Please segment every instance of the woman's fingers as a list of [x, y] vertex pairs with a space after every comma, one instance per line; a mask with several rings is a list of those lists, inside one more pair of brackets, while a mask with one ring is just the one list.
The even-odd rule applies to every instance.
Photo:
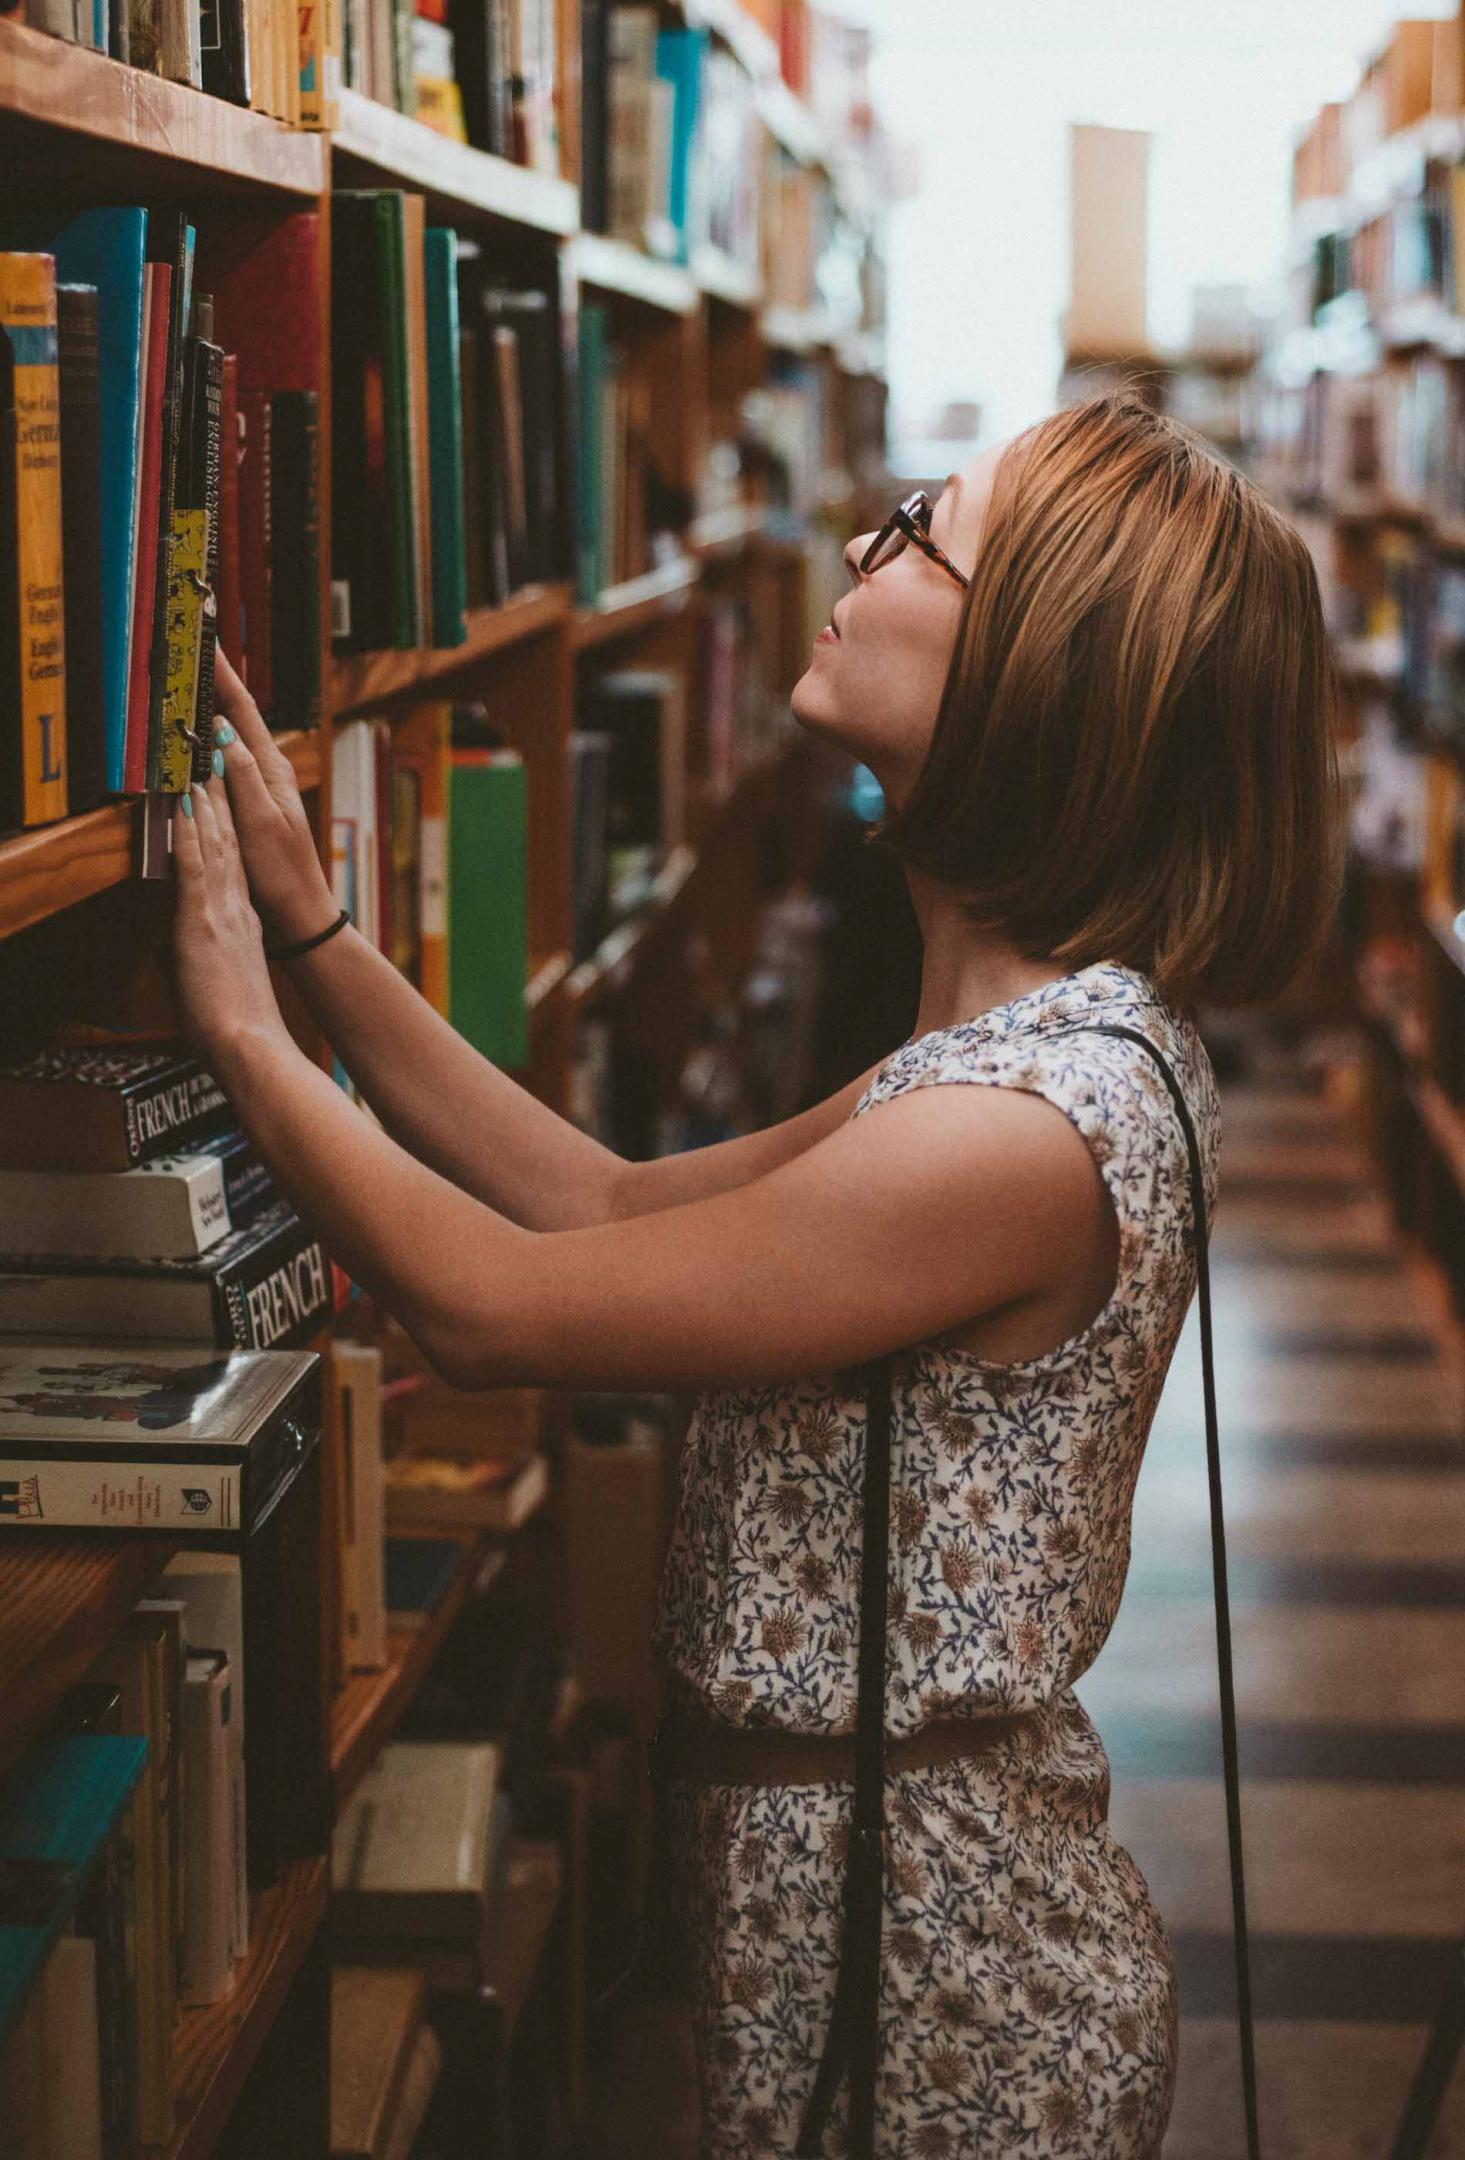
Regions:
[[263, 762], [280, 755], [252, 696], [230, 663], [220, 646], [215, 653], [215, 690], [217, 707], [255, 758]]
[[175, 807], [173, 819], [173, 854], [176, 874], [182, 887], [198, 886], [205, 876], [201, 844], [196, 822], [192, 791], [184, 793]]

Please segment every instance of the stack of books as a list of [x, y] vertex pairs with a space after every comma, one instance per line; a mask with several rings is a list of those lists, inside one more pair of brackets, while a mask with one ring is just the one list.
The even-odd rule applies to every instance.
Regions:
[[174, 2136], [173, 2034], [179, 2006], [215, 2004], [230, 1993], [249, 1944], [249, 1893], [319, 1846], [320, 1830], [300, 1771], [323, 1747], [314, 1657], [319, 1602], [310, 1564], [319, 1541], [311, 1462], [320, 1418], [313, 1355], [2, 1343], [0, 1359], [0, 1513], [15, 1531], [130, 1526], [184, 1542], [85, 1677], [60, 1702], [47, 1732], [0, 1787], [0, 2042], [8, 2109], [6, 2149], [22, 2160], [132, 2152]]
[[278, 1349], [306, 1344], [335, 1308], [333, 1270], [320, 1240], [280, 1196], [211, 1075], [174, 1045], [143, 1048], [56, 1048], [0, 1067], [0, 1337], [66, 1336], [122, 1342], [189, 1343], [216, 1349]]
[[0, 655], [6, 688], [0, 725], [0, 825], [34, 825], [95, 806], [107, 792], [176, 794], [211, 770], [215, 637], [243, 673], [265, 717], [282, 726], [312, 726], [320, 715], [316, 501], [316, 214], [294, 213], [258, 237], [231, 229], [202, 242], [184, 213], [123, 206], [68, 213], [10, 213], [0, 225], [0, 322], [7, 365], [0, 369]]

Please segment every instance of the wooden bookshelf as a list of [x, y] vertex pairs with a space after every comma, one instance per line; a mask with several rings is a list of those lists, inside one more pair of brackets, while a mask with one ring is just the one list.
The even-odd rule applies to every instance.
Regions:
[[326, 184], [326, 147], [322, 138], [116, 61], [10, 19], [0, 20], [0, 114], [34, 126], [54, 157], [58, 130], [63, 138], [72, 179], [109, 169], [131, 171], [137, 192], [171, 192], [181, 183], [217, 190], [266, 189], [278, 194], [317, 198]]
[[618, 295], [670, 315], [688, 316], [697, 305], [699, 287], [691, 271], [673, 263], [662, 261], [625, 242], [590, 233], [581, 233], [570, 243], [570, 261], [580, 282], [598, 292]]
[[[138, 865], [140, 811], [132, 802], [118, 802], [50, 826], [38, 827], [0, 840], [0, 938], [7, 937], [132, 877]], [[289, 731], [274, 738], [293, 764], [302, 789], [308, 792], [320, 786], [321, 750], [316, 731]]]
[[455, 646], [378, 652], [334, 658], [331, 671], [333, 717], [342, 719], [430, 693], [435, 686], [476, 666], [479, 662], [558, 625], [570, 611], [569, 589], [559, 584], [524, 587], [501, 606], [468, 611], [465, 643]]
[[165, 2148], [143, 2148], [148, 2160], [203, 2160], [211, 2153], [325, 1915], [329, 1865], [323, 1857], [298, 1862], [271, 1888], [251, 1897], [249, 1952], [236, 1970], [234, 1989], [217, 2005], [182, 2010], [174, 2038], [174, 2081], [178, 2121], [172, 2142]]
[[465, 214], [555, 237], [575, 233], [579, 218], [579, 193], [571, 182], [525, 168], [451, 140], [408, 117], [350, 90], [343, 90], [339, 102], [339, 126], [331, 139], [333, 177], [348, 185], [399, 185], [423, 192], [436, 215], [452, 220]]
[[0, 1707], [0, 1772], [7, 1768], [59, 1700], [96, 1659], [171, 1556], [173, 1545], [152, 1536], [109, 1534], [73, 1538], [57, 1532], [0, 1531]]
[[[786, 750], [756, 759], [718, 803], [707, 794], [695, 724], [688, 729], [690, 844], [671, 850], [646, 907], [577, 968], [572, 960], [570, 739], [582, 694], [601, 662], [679, 672], [694, 706], [703, 677], [703, 626], [720, 609], [745, 611], [759, 692], [786, 693], [809, 572], [795, 517], [782, 513], [774, 542], [765, 505], [744, 503], [686, 525], [679, 554], [579, 605], [565, 582], [522, 589], [501, 606], [471, 610], [461, 646], [335, 655], [329, 637], [331, 503], [330, 210], [332, 187], [396, 187], [425, 196], [429, 222], [454, 225], [514, 280], [558, 290], [572, 337], [577, 293], [606, 300], [615, 335], [647, 385], [655, 469], [673, 506], [701, 501], [708, 447], [738, 441], [738, 401], [765, 379], [770, 351], [826, 355], [831, 327], [820, 310], [765, 310], [761, 274], [710, 247], [682, 266], [581, 228], [578, 184], [450, 141], [415, 120], [344, 90], [333, 137], [297, 130], [6, 20], [0, 23], [0, 168], [18, 200], [181, 202], [201, 229], [264, 230], [302, 208], [318, 213], [322, 729], [277, 736], [308, 796], [322, 852], [331, 844], [333, 723], [376, 714], [399, 720], [416, 704], [447, 698], [480, 701], [524, 758], [529, 796], [529, 1059], [513, 1076], [548, 1106], [565, 1112], [580, 1016], [613, 1017], [620, 994], [654, 1004], [675, 975], [684, 933], [728, 934], [727, 846], [751, 856], [768, 798], [759, 790]], [[115, 1635], [175, 1548], [165, 1539], [0, 1532], [0, 1773]], [[225, 2002], [181, 2015], [175, 2036], [176, 2138], [146, 2160], [203, 2160], [216, 2149], [288, 2001], [292, 2022], [315, 1973], [330, 1884], [324, 1849], [253, 1900], [250, 1947]], [[123, 946], [147, 908], [129, 906], [138, 857], [140, 807], [123, 802], [0, 840], [0, 940], [50, 924], [40, 938], [63, 957], [106, 916]], [[422, 1628], [391, 1628], [384, 1672], [353, 1675], [333, 1696], [319, 1798], [328, 1823], [402, 1721], [498, 1542], [466, 1537], [450, 1590]], [[509, 2030], [567, 1917], [555, 1845], [515, 1839], [493, 1980]], [[781, 83], [777, 48], [736, 0], [664, 0], [664, 15], [706, 27], [752, 76], [765, 129], [799, 162], [829, 170], [829, 150], [814, 114]], [[539, 1390], [535, 1431], [549, 1454], [569, 1423], [569, 1395]], [[646, 562], [662, 549], [630, 522], [622, 560]], [[751, 717], [749, 744], [769, 739], [762, 705]], [[80, 903], [112, 892], [116, 899], [70, 918]], [[687, 512], [677, 506], [657, 522], [674, 530]], [[305, 2150], [293, 2120], [281, 2143]], [[553, 1496], [538, 1529], [554, 1532]], [[853, 345], [828, 359], [848, 368]]]

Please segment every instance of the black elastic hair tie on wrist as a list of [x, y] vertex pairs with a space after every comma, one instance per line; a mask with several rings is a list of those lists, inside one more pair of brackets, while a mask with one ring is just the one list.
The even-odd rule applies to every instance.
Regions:
[[300, 956], [318, 947], [334, 936], [351, 921], [349, 911], [343, 908], [335, 921], [324, 930], [309, 937], [283, 946], [265, 946], [266, 958], [273, 960], [285, 960]]

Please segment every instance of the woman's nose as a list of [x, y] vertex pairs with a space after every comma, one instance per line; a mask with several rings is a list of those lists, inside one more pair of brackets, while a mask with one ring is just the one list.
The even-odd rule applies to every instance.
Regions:
[[843, 550], [843, 562], [852, 585], [858, 586], [863, 574], [859, 566], [874, 536], [870, 532], [855, 536]]

